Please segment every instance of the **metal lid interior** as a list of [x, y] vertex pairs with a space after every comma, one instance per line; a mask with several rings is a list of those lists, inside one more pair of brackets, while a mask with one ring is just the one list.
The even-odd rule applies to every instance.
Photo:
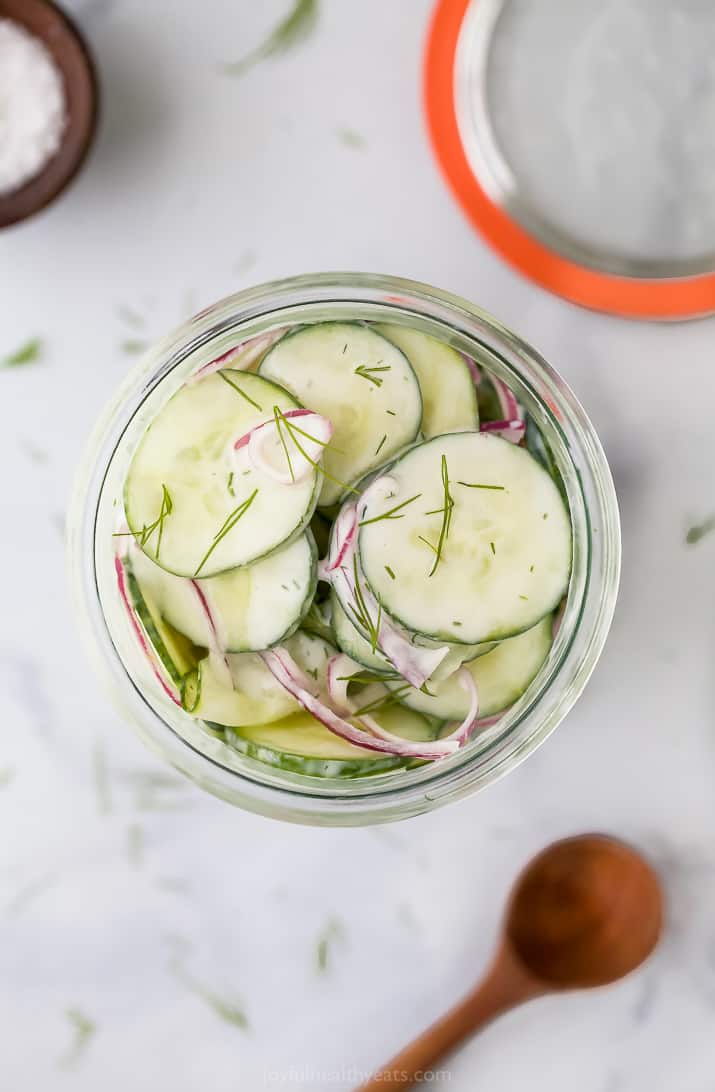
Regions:
[[662, 318], [683, 317], [715, 310], [715, 50], [715, 5], [706, 0], [582, 0], [439, 0], [428, 44], [425, 74], [426, 108], [438, 158], [469, 216], [504, 256], [541, 284], [582, 304], [618, 313]]

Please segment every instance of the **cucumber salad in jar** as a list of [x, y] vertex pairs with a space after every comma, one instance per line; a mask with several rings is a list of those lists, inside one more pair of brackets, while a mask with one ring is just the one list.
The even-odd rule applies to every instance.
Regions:
[[195, 371], [150, 421], [129, 463], [114, 540], [117, 591], [139, 646], [164, 694], [207, 732], [254, 761], [309, 777], [367, 778], [446, 759], [499, 719], [530, 688], [548, 657], [571, 574], [572, 530], [561, 479], [543, 436], [504, 381], [448, 344], [409, 326], [334, 321], [280, 328], [242, 343]]

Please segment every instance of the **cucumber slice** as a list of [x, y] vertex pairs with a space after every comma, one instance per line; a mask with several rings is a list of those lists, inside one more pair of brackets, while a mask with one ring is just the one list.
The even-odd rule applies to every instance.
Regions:
[[[242, 753], [264, 763], [307, 776], [330, 777], [355, 777], [372, 775], [408, 765], [410, 761], [403, 758], [380, 755], [350, 743], [333, 734], [308, 713], [302, 712], [270, 725], [262, 724], [225, 730], [224, 737], [229, 744]], [[386, 729], [407, 739], [423, 741], [434, 739], [436, 734], [434, 726], [425, 718], [407, 709], [385, 708], [380, 715], [380, 721]]]
[[[471, 644], [503, 639], [530, 628], [555, 608], [567, 590], [571, 563], [571, 528], [566, 508], [552, 479], [526, 449], [489, 434], [464, 432], [437, 437], [411, 449], [391, 465], [384, 477], [387, 492], [373, 491], [373, 498], [360, 508], [359, 555], [365, 578], [386, 612], [411, 631], [438, 640]], [[445, 472], [452, 505], [448, 536], [444, 536]], [[375, 519], [405, 501], [400, 518]], [[436, 565], [440, 535], [443, 539], [441, 558]], [[386, 570], [386, 562], [394, 574], [394, 580]]]
[[320, 506], [333, 505], [352, 483], [412, 442], [418, 433], [423, 412], [419, 384], [410, 363], [400, 349], [371, 329], [354, 323], [327, 322], [301, 328], [285, 337], [272, 348], [261, 363], [259, 374], [279, 383], [310, 407], [330, 420], [334, 429], [333, 438], [323, 457], [326, 473], [320, 493]]
[[[549, 614], [534, 627], [519, 635], [502, 642], [491, 652], [465, 665], [476, 682], [479, 696], [479, 717], [492, 716], [513, 704], [533, 682], [547, 658], [551, 647], [553, 615]], [[434, 697], [413, 688], [400, 700], [412, 709], [446, 720], [462, 720], [469, 712], [469, 698], [457, 679], [453, 676], [435, 687], [430, 681], [429, 687]], [[392, 689], [401, 684], [389, 681], [386, 685]]]
[[201, 660], [195, 670], [185, 679], [182, 689], [182, 703], [186, 711], [196, 718], [222, 725], [237, 725], [272, 722], [291, 714], [299, 708], [297, 702], [276, 681], [257, 655], [240, 654], [227, 657], [234, 689], [230, 688], [224, 676], [223, 665], [217, 663], [216, 657], [211, 655]]
[[526, 447], [531, 453], [544, 467], [556, 484], [566, 504], [567, 502], [567, 495], [563, 479], [550, 449], [546, 443], [541, 432], [531, 417], [527, 414], [526, 418], [525, 441]]
[[[373, 652], [371, 644], [366, 635], [358, 629], [357, 621], [353, 623], [343, 607], [335, 589], [331, 593], [333, 625], [337, 642], [341, 649], [358, 663], [378, 674], [394, 674], [395, 668], [379, 650]], [[472, 645], [449, 644], [449, 651], [430, 678], [432, 682], [439, 682], [448, 677], [464, 662], [486, 654], [496, 647], [496, 642], [487, 642], [482, 644]], [[413, 642], [424, 647], [444, 647], [445, 643], [433, 642], [416, 635]]]
[[163, 619], [160, 610], [144, 586], [140, 583], [132, 569], [127, 569], [127, 586], [130, 599], [148, 639], [162, 663], [175, 683], [180, 684], [185, 676], [195, 668], [204, 652], [189, 639]]
[[214, 620], [219, 646], [230, 652], [258, 651], [278, 643], [294, 632], [311, 603], [317, 584], [317, 554], [312, 536], [308, 533], [253, 564], [195, 581], [166, 572], [135, 546], [131, 549], [132, 569], [142, 588], [147, 590], [163, 618], [197, 645], [209, 647], [214, 639], [202, 597]]
[[461, 354], [446, 344], [417, 330], [390, 324], [373, 327], [405, 353], [417, 376], [420, 386], [423, 404], [421, 431], [426, 439], [449, 432], [464, 430], [477, 430], [479, 426], [479, 414], [476, 389], [468, 366]]
[[482, 367], [479, 385], [475, 388], [478, 404], [479, 419], [484, 422], [497, 421], [503, 419], [504, 415], [498, 395], [489, 375]]
[[332, 617], [336, 640], [341, 650], [361, 665], [378, 674], [394, 674], [394, 668], [384, 655], [378, 650], [373, 651], [370, 641], [357, 628], [352, 622], [342, 605], [334, 588], [331, 592]]
[[131, 531], [136, 535], [144, 552], [163, 568], [178, 575], [207, 577], [257, 560], [301, 534], [311, 518], [319, 488], [318, 472], [312, 468], [296, 483], [284, 484], [254, 468], [248, 460], [247, 446], [236, 452], [233, 443], [260, 423], [273, 419], [273, 405], [284, 411], [298, 407], [288, 392], [258, 376], [226, 369], [180, 388], [152, 421], [134, 455], [125, 484], [125, 514]]
[[331, 644], [335, 644], [335, 636], [332, 623], [332, 613], [330, 601], [326, 600], [320, 602], [314, 601], [302, 621], [302, 628], [305, 632], [321, 638]]

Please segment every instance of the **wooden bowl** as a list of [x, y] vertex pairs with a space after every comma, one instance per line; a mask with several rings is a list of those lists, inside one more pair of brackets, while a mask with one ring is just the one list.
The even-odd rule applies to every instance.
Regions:
[[15, 191], [0, 196], [0, 229], [27, 218], [50, 204], [71, 182], [84, 162], [92, 142], [96, 127], [98, 100], [98, 90], [95, 70], [87, 45], [77, 29], [65, 14], [51, 0], [0, 0], [0, 18], [8, 18], [23, 26], [43, 42], [62, 73], [66, 98], [67, 123], [60, 148], [39, 173]]

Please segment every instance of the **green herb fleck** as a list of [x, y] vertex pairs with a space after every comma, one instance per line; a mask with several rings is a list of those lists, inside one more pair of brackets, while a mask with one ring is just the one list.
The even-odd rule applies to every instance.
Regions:
[[318, 0], [295, 0], [293, 8], [258, 47], [238, 61], [223, 65], [222, 70], [226, 75], [241, 76], [256, 63], [289, 51], [305, 40], [314, 30], [317, 24], [318, 12]]
[[220, 370], [217, 374], [237, 393], [247, 402], [256, 409], [262, 412], [262, 407], [239, 387], [237, 383], [230, 379], [225, 373], [226, 372]]
[[345, 343], [342, 351], [342, 355], [344, 355], [346, 352], [348, 346], [347, 343]]
[[120, 343], [120, 350], [129, 355], [139, 355], [146, 351], [148, 344], [146, 341], [135, 339], [126, 339]]
[[421, 493], [415, 495], [408, 499], [402, 502], [385, 512], [377, 516], [361, 520], [358, 526], [362, 527], [385, 519], [389, 520], [403, 518], [404, 512], [400, 515], [395, 514], [408, 505], [412, 503], [422, 495]]
[[28, 341], [12, 353], [8, 355], [0, 361], [0, 366], [5, 367], [15, 367], [36, 362], [40, 359], [43, 348], [43, 343], [40, 338], [35, 338]]
[[461, 621], [455, 620], [451, 623], [455, 626], [460, 627], [464, 624]]
[[0, 789], [7, 787], [14, 779], [15, 775], [15, 770], [11, 767], [0, 768]]
[[396, 412], [389, 409], [387, 409], [386, 412], [387, 414], [392, 416], [396, 416]]
[[351, 493], [358, 493], [357, 489], [347, 484], [331, 474], [307, 453], [297, 438], [297, 434], [321, 445], [325, 450], [329, 445], [329, 441], [323, 441], [294, 424], [292, 420], [282, 413], [278, 407], [274, 406], [274, 417], [278, 431], [288, 464], [292, 479], [295, 480], [289, 453], [282, 431], [282, 426], [286, 429], [289, 437], [303, 458], [321, 475]]
[[316, 945], [316, 964], [318, 973], [323, 974], [329, 969], [330, 959], [335, 942], [344, 940], [345, 935], [342, 923], [336, 918], [331, 918], [319, 936]]
[[528, 596], [526, 595], [520, 594], [519, 597], [522, 600], [526, 601], [528, 600]]
[[345, 145], [357, 149], [365, 148], [366, 143], [365, 138], [357, 131], [348, 127], [342, 127], [337, 130], [338, 139]]
[[384, 567], [387, 573], [392, 580], [395, 580], [395, 574], [391, 567], [387, 565], [384, 566]]
[[544, 512], [542, 517], [544, 520], [548, 519], [548, 512]]
[[497, 485], [477, 483], [469, 483], [462, 481], [458, 481], [458, 484], [468, 488], [499, 491], [506, 491], [505, 487], [501, 485]]
[[529, 569], [529, 572], [531, 573], [535, 572], [534, 571], [535, 566], [532, 564]]
[[375, 456], [377, 456], [381, 450], [387, 440], [387, 434], [384, 434], [375, 452]]
[[234, 473], [235, 472], [231, 471], [228, 476], [227, 485], [227, 489], [230, 495], [235, 498], [235, 494], [233, 486]]
[[431, 543], [425, 538], [422, 536], [418, 536], [418, 539], [428, 546], [431, 551], [436, 555], [439, 556], [438, 548]]
[[490, 541], [490, 548], [493, 555], [496, 555], [495, 543], [492, 541]]
[[353, 556], [353, 562], [354, 580], [355, 584], [354, 593], [354, 602], [349, 605], [358, 622], [359, 626], [367, 632], [370, 640], [372, 651], [375, 652], [378, 641], [381, 617], [381, 604], [378, 604], [378, 615], [376, 623], [372, 620], [360, 584], [357, 561], [357, 557]]
[[249, 509], [258, 493], [257, 487], [246, 499], [231, 512], [217, 533], [194, 573], [195, 578], [204, 566], [206, 562], [216, 548], [223, 539], [236, 525]]
[[67, 1008], [65, 1014], [73, 1029], [74, 1033], [73, 1041], [68, 1051], [60, 1060], [60, 1065], [66, 1068], [75, 1064], [83, 1053], [96, 1031], [96, 1024], [77, 1007]]
[[703, 521], [701, 524], [692, 526], [688, 529], [685, 540], [688, 545], [692, 545], [696, 544], [703, 538], [715, 530], [715, 515], [712, 515]]
[[448, 538], [454, 505], [454, 501], [449, 488], [450, 484], [446, 456], [442, 453], [441, 460], [441, 473], [444, 501], [441, 509], [433, 510], [427, 514], [442, 514], [442, 523], [437, 548], [432, 547], [436, 555], [434, 563], [428, 575], [430, 578], [436, 571], [443, 555], [444, 545]]
[[411, 690], [410, 684], [404, 684], [391, 691], [356, 709], [353, 715], [355, 717], [376, 712], [391, 706], [401, 701], [404, 696]]
[[317, 681], [318, 675], [318, 671], [317, 667], [312, 669], [306, 667], [306, 673], [310, 675]]
[[377, 365], [373, 366], [361, 365], [355, 368], [355, 374], [365, 379], [374, 384], [378, 388], [382, 386], [384, 380], [379, 373], [389, 372], [392, 366], [386, 365], [379, 366], [380, 362]]

